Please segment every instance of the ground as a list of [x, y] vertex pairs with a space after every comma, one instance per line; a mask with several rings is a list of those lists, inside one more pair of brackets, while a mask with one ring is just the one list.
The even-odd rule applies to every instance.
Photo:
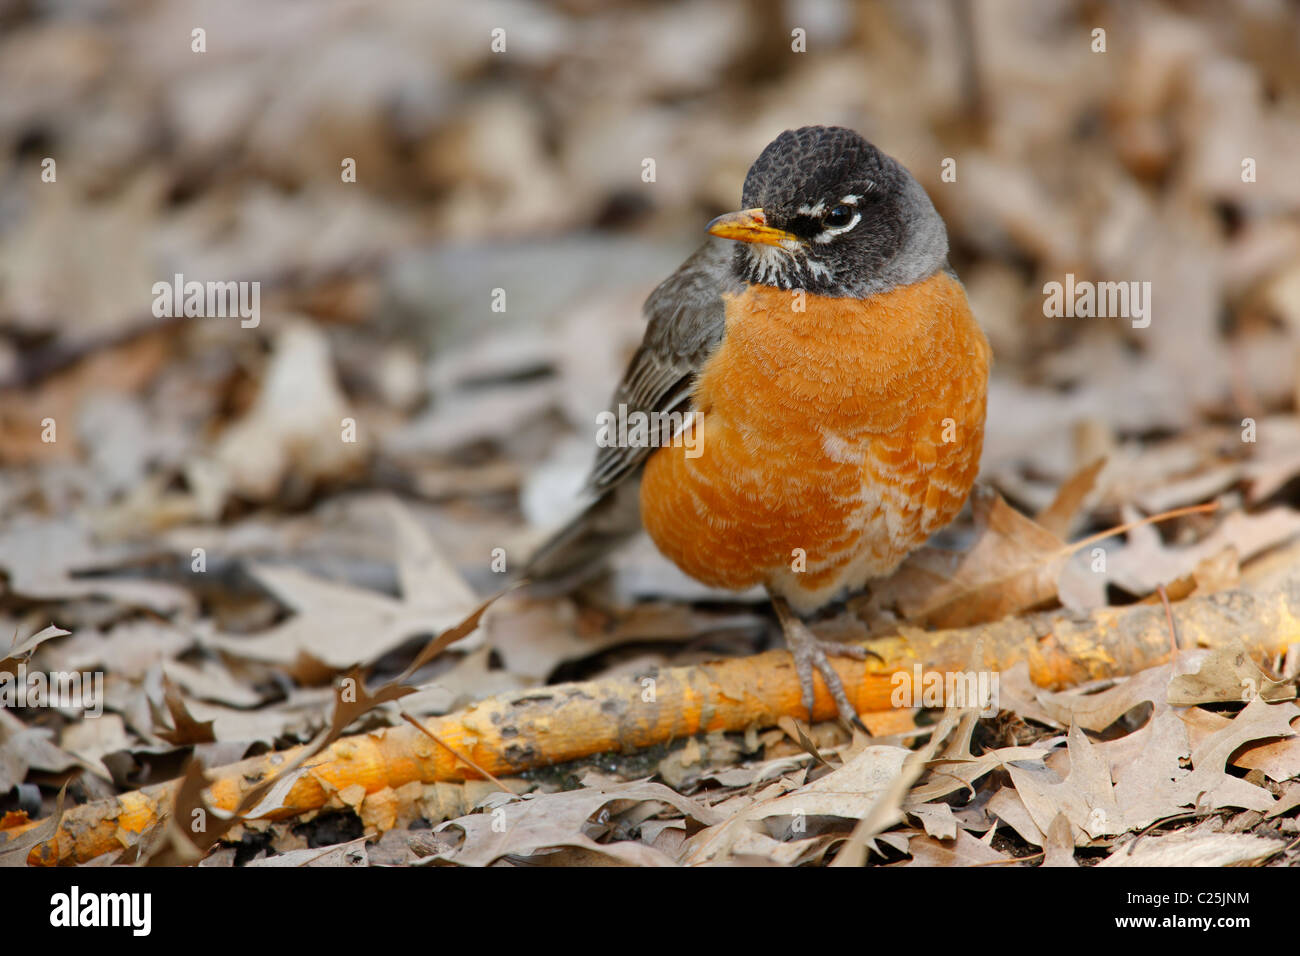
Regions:
[[[0, 576], [0, 800], [0, 860], [265, 865], [849, 864], [925, 866], [1289, 865], [1300, 861], [1300, 707], [1300, 179], [1300, 70], [1292, 46], [1300, 13], [1286, 4], [894, 3], [740, 3], [274, 3], [0, 5]], [[502, 591], [528, 552], [576, 506], [600, 413], [643, 330], [639, 303], [701, 240], [708, 219], [736, 207], [748, 162], [780, 130], [810, 122], [851, 125], [913, 171], [948, 224], [952, 258], [995, 353], [979, 495], [956, 523], [894, 577], [836, 607], [815, 626], [828, 638], [870, 640], [881, 659], [843, 663], [869, 732], [848, 733], [823, 705], [809, 726], [763, 595], [715, 593], [687, 579], [638, 539], [583, 589], [555, 596]], [[990, 706], [891, 680], [925, 673], [997, 680]], [[208, 805], [234, 809], [240, 817], [167, 841], [167, 827]], [[79, 700], [38, 699], [34, 677], [86, 680]], [[288, 789], [273, 755], [307, 743]], [[119, 831], [120, 798], [146, 809]]]

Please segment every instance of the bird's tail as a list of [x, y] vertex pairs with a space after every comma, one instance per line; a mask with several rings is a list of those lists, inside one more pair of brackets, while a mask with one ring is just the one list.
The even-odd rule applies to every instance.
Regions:
[[535, 593], [564, 593], [599, 573], [612, 553], [641, 529], [639, 506], [639, 475], [625, 480], [607, 491], [542, 544], [527, 561], [521, 573], [529, 590]]

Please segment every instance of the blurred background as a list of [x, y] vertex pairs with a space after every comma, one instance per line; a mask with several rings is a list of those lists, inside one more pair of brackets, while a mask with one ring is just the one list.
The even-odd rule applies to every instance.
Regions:
[[[0, 0], [0, 575], [0, 630], [26, 637], [52, 621], [72, 633], [40, 647], [46, 668], [105, 668], [115, 720], [65, 726], [63, 750], [123, 782], [140, 782], [142, 753], [166, 754], [149, 709], [165, 666], [199, 719], [217, 719], [218, 740], [277, 742], [321, 721], [320, 684], [350, 661], [382, 659], [502, 583], [494, 553], [512, 568], [568, 510], [591, 456], [595, 420], [642, 333], [642, 299], [701, 241], [709, 218], [737, 207], [746, 167], [782, 129], [816, 123], [850, 125], [912, 170], [948, 223], [954, 264], [996, 353], [983, 476], [1021, 510], [1037, 511], [1079, 467], [1104, 454], [1111, 459], [1075, 531], [1218, 497], [1226, 510], [1164, 528], [1162, 546], [1212, 541], [1244, 561], [1297, 534], [1300, 366], [1300, 6], [1285, 2], [1038, 0], [569, 2], [285, 0]], [[756, 617], [714, 604], [641, 543], [623, 557], [607, 604], [517, 605], [489, 628], [494, 657], [465, 657], [438, 708], [470, 695], [594, 670], [592, 651], [629, 643], [622, 667], [704, 653], [698, 635], [753, 634]], [[1043, 285], [1075, 279], [1151, 282], [1151, 322], [1045, 316]], [[153, 285], [185, 281], [260, 282], [259, 320], [155, 315]], [[355, 589], [394, 599], [419, 583], [426, 616], [338, 610], [304, 624], [293, 614]], [[1085, 606], [1149, 594], [1150, 556], [1076, 599]], [[420, 576], [393, 555], [428, 540], [446, 554]]]

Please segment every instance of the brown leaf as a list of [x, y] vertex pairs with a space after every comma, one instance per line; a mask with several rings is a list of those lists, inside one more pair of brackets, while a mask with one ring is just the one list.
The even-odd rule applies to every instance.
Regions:
[[898, 606], [907, 619], [942, 628], [961, 627], [997, 619], [1051, 602], [1056, 596], [1056, 577], [1066, 557], [1061, 539], [1011, 507], [994, 491], [981, 485], [971, 497], [978, 535], [975, 543], [946, 578], [931, 560], [924, 573], [940, 582], [931, 590], [907, 596]]
[[1290, 700], [1296, 697], [1296, 681], [1280, 682], [1272, 680], [1255, 663], [1246, 647], [1237, 639], [1225, 645], [1215, 648], [1202, 660], [1197, 671], [1177, 675], [1169, 682], [1167, 694], [1168, 702], [1174, 706], [1188, 706], [1206, 703], [1229, 702], [1245, 702], [1258, 697], [1271, 702]]
[[1132, 760], [1113, 768], [1115, 783], [1115, 797], [1122, 813], [1125, 827], [1130, 830], [1141, 829], [1160, 819], [1176, 815], [1185, 809], [1185, 797], [1181, 789], [1182, 782], [1191, 772], [1182, 764], [1191, 754], [1186, 727], [1171, 709], [1154, 715], [1149, 722], [1129, 737], [1142, 746]]
[[[387, 511], [393, 524], [394, 556], [402, 584], [414, 591], [404, 591], [400, 600], [382, 593], [316, 577], [290, 567], [252, 565], [249, 570], [258, 581], [297, 613], [260, 635], [216, 634], [208, 638], [212, 645], [236, 657], [289, 666], [306, 654], [332, 668], [345, 669], [358, 661], [378, 658], [419, 633], [454, 631], [468, 621], [476, 625], [491, 597], [465, 618], [473, 603], [473, 593], [440, 553], [436, 543], [400, 505], [393, 503]], [[448, 643], [465, 635], [468, 631], [447, 639]]]
[[841, 767], [810, 783], [777, 797], [758, 801], [720, 825], [696, 835], [688, 844], [692, 849], [686, 862], [693, 864], [722, 860], [734, 851], [736, 843], [752, 822], [778, 816], [791, 816], [801, 819], [818, 816], [831, 816], [857, 820], [864, 818], [899, 775], [911, 752], [901, 747], [871, 746], [865, 748]]
[[1185, 804], [1210, 808], [1231, 807], [1267, 811], [1273, 808], [1275, 801], [1268, 791], [1226, 773], [1225, 768], [1231, 756], [1246, 743], [1268, 738], [1293, 736], [1295, 732], [1289, 723], [1298, 714], [1295, 704], [1270, 704], [1257, 697], [1234, 717], [1230, 723], [1194, 748], [1191, 756], [1193, 772], [1179, 782], [1177, 792]]
[[1007, 768], [1015, 787], [1038, 828], [1049, 838], [1058, 817], [1064, 816], [1072, 826], [1074, 845], [1085, 845], [1101, 836], [1121, 833], [1124, 829], [1106, 759], [1077, 726], [1071, 728], [1068, 738], [1070, 772], [1063, 781], [1043, 763], [1020, 762], [1009, 764]]
[[486, 866], [505, 856], [526, 856], [559, 847], [578, 847], [634, 865], [672, 865], [674, 861], [647, 845], [627, 840], [599, 844], [589, 833], [602, 837], [606, 828], [597, 818], [603, 809], [616, 802], [652, 800], [672, 806], [702, 824], [720, 823], [722, 815], [659, 784], [643, 781], [516, 798], [502, 797], [502, 801], [487, 810], [450, 821], [436, 828], [434, 834], [450, 842], [439, 853], [429, 858], [469, 866]]
[[209, 782], [200, 761], [192, 758], [186, 765], [184, 774], [169, 812], [159, 818], [152, 827], [142, 833], [135, 846], [136, 852], [148, 866], [174, 866], [195, 864], [240, 820], [237, 814], [224, 814], [212, 809], [202, 795]]
[[[1043, 846], [1046, 841], [1045, 835], [1041, 832], [1026, 808], [1020, 795], [1014, 787], [1002, 787], [995, 792], [987, 804], [987, 810], [1000, 821], [1011, 828], [1026, 842], [1036, 846]], [[1071, 837], [1071, 850], [1074, 842]]]
[[[1157, 713], [1167, 708], [1167, 688], [1173, 673], [1172, 664], [1149, 668], [1118, 682], [1114, 686], [1099, 692], [1090, 692], [1086, 689], [1078, 689], [1049, 694], [1044, 692], [1038, 698], [1047, 712], [1064, 726], [1074, 723], [1086, 730], [1101, 732], [1134, 708], [1148, 702], [1153, 704]], [[1180, 655], [1180, 661], [1196, 660], [1189, 655]]]
[[1035, 520], [1038, 525], [1061, 539], [1065, 539], [1084, 500], [1092, 491], [1098, 476], [1107, 463], [1107, 458], [1102, 457], [1081, 469], [1065, 481], [1061, 486], [1052, 502], [1035, 516]]
[[1249, 770], [1259, 770], [1273, 780], [1278, 782], [1290, 780], [1300, 777], [1300, 736], [1294, 736], [1246, 748], [1232, 758], [1233, 765]]
[[[177, 746], [182, 746], [190, 744], [215, 742], [216, 738], [213, 730], [214, 720], [200, 722], [195, 720], [187, 708], [179, 688], [164, 674], [162, 678], [164, 701], [171, 717], [172, 729], [155, 729], [155, 735]], [[156, 724], [161, 723], [161, 715], [151, 699], [150, 704]]]
[[62, 820], [66, 786], [61, 788], [57, 797], [55, 812], [37, 826], [19, 834], [6, 834], [0, 829], [0, 868], [9, 867], [23, 867], [28, 865], [28, 856], [31, 849], [55, 838]]
[[954, 840], [957, 834], [957, 822], [949, 805], [941, 802], [912, 805], [905, 807], [906, 813], [920, 821], [928, 836], [938, 840]]
[[954, 841], [939, 841], [927, 835], [914, 837], [909, 841], [908, 850], [912, 858], [905, 867], [944, 867], [967, 866], [994, 863], [1012, 863], [1014, 859], [999, 852], [962, 830], [957, 833]]
[[[1282, 782], [1300, 776], [1300, 734], [1247, 746], [1235, 752], [1231, 759], [1232, 765], [1248, 770], [1259, 770], [1274, 781]], [[1193, 746], [1198, 746], [1209, 737], [1230, 727], [1232, 720], [1219, 714], [1199, 708], [1189, 708], [1179, 713]], [[1300, 707], [1292, 712], [1292, 724], [1296, 717], [1300, 717]]]
[[[1165, 544], [1159, 532], [1149, 525], [1133, 527], [1127, 533], [1127, 542], [1121, 547], [1107, 548], [1104, 571], [1076, 575], [1070, 590], [1070, 606], [1084, 610], [1107, 605], [1106, 588], [1111, 582], [1131, 594], [1148, 595], [1161, 585], [1201, 573], [1208, 583], [1231, 574], [1231, 570], [1214, 572], [1215, 562], [1224, 563], [1223, 552], [1233, 549], [1239, 561], [1245, 561], [1300, 535], [1300, 514], [1287, 507], [1277, 507], [1255, 515], [1236, 511], [1228, 514], [1214, 530], [1196, 543], [1183, 547], [1171, 547]], [[1126, 521], [1137, 518], [1136, 512], [1126, 507], [1124, 515]]]
[[1059, 814], [1053, 821], [1048, 832], [1043, 846], [1045, 853], [1042, 867], [1078, 867], [1074, 855], [1075, 845], [1070, 822], [1064, 814]]
[[363, 868], [369, 865], [365, 836], [355, 840], [330, 846], [292, 850], [278, 855], [250, 861], [246, 866], [280, 868], [318, 867]]
[[28, 656], [41, 644], [53, 638], [67, 635], [71, 633], [52, 624], [20, 641], [16, 631], [9, 647], [0, 647], [0, 653], [5, 654], [0, 659], [0, 673], [16, 674], [16, 669], [19, 659]]
[[1102, 867], [1190, 867], [1258, 865], [1284, 847], [1281, 842], [1247, 834], [1197, 834], [1179, 832], [1161, 837], [1149, 836], [1124, 846], [1098, 865]]

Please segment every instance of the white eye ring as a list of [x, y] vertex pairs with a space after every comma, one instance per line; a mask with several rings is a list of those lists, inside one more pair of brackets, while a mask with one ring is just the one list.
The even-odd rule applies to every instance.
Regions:
[[861, 219], [861, 213], [855, 210], [853, 217], [848, 223], [842, 226], [825, 228], [813, 238], [813, 242], [825, 244], [829, 242], [836, 236], [849, 231], [855, 227]]

